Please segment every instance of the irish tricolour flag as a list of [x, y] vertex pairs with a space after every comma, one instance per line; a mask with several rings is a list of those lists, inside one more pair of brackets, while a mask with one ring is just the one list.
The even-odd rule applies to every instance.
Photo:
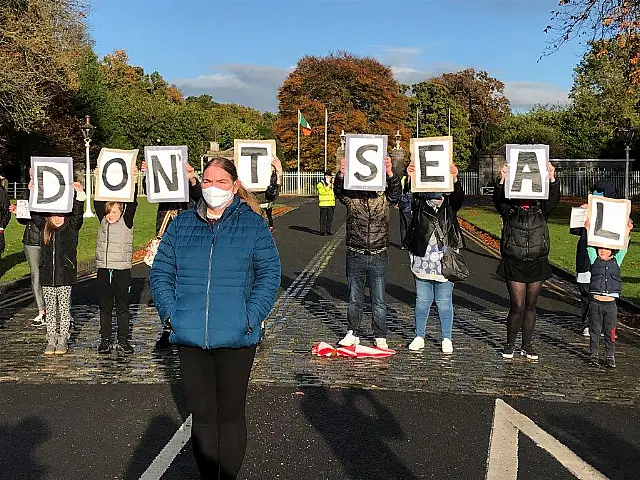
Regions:
[[301, 112], [298, 109], [299, 125], [300, 127], [303, 134], [303, 135], [307, 136], [311, 135], [311, 127]]

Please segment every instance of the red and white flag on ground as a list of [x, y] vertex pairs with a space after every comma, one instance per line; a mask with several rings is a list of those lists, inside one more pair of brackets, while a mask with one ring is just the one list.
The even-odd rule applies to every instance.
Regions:
[[329, 357], [334, 356], [356, 358], [384, 358], [395, 354], [396, 350], [387, 349], [383, 349], [375, 347], [369, 347], [361, 345], [356, 345], [349, 347], [335, 347], [325, 342], [318, 342], [312, 346], [312, 354], [318, 356]]

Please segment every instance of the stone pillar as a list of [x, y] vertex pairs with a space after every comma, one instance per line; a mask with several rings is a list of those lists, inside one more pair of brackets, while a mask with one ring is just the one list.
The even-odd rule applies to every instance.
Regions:
[[339, 147], [336, 149], [335, 160], [335, 165], [332, 171], [336, 174], [339, 172], [340, 168], [340, 163], [341, 159], [345, 157], [345, 151], [343, 148]]

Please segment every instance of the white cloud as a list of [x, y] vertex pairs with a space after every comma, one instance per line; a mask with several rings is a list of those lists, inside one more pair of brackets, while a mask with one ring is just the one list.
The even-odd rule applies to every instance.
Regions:
[[546, 105], [566, 105], [568, 101], [568, 96], [569, 92], [551, 83], [528, 81], [505, 81], [505, 94], [510, 101], [513, 110], [519, 112], [527, 111], [537, 104]]
[[179, 79], [173, 81], [183, 92], [187, 96], [205, 94], [211, 95], [215, 101], [223, 103], [236, 103], [252, 107], [262, 111], [277, 111], [278, 107], [276, 96], [279, 88], [291, 69], [276, 67], [246, 64], [226, 64], [217, 66], [215, 73], [191, 78]]

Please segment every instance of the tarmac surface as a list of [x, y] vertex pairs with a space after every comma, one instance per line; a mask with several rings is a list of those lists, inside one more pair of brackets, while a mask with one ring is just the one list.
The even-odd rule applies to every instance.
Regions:
[[[250, 384], [248, 409], [249, 443], [240, 479], [358, 479], [485, 478], [498, 417], [495, 399], [501, 399], [527, 417], [602, 475], [581, 478], [636, 478], [640, 467], [640, 383], [636, 369], [640, 362], [640, 333], [622, 325], [618, 331], [615, 370], [587, 367], [587, 340], [579, 333], [577, 291], [571, 283], [556, 277], [546, 284], [539, 301], [535, 341], [541, 360], [532, 363], [519, 356], [505, 362], [500, 354], [506, 334], [505, 323], [509, 299], [502, 279], [495, 274], [498, 259], [469, 238], [464, 256], [473, 275], [454, 289], [453, 356], [441, 354], [439, 324], [434, 310], [429, 320], [426, 349], [416, 354], [406, 348], [413, 337], [414, 282], [408, 264], [408, 253], [399, 248], [397, 212], [393, 211], [389, 277], [387, 284], [389, 344], [398, 354], [385, 359], [314, 358], [309, 352], [316, 341], [336, 342], [346, 331], [346, 300], [344, 207], [337, 206], [333, 237], [317, 235], [318, 213], [313, 199], [283, 199], [298, 208], [276, 219], [275, 237], [282, 257], [282, 290], [271, 316], [266, 320], [266, 334], [258, 350]], [[74, 287], [72, 313], [75, 322], [68, 355], [44, 358], [44, 330], [29, 326], [36, 311], [27, 290], [17, 290], [0, 296], [0, 464], [0, 479], [138, 479], [148, 469], [188, 416], [183, 399], [176, 350], [153, 351], [160, 327], [148, 290], [148, 266], [134, 266], [132, 292], [133, 356], [98, 356], [99, 321], [95, 280], [90, 278]], [[566, 458], [536, 445], [545, 443], [520, 430], [515, 461], [518, 479], [575, 478], [566, 467]], [[189, 442], [162, 475], [162, 479], [198, 478]], [[370, 324], [370, 309], [365, 309], [363, 324]]]

